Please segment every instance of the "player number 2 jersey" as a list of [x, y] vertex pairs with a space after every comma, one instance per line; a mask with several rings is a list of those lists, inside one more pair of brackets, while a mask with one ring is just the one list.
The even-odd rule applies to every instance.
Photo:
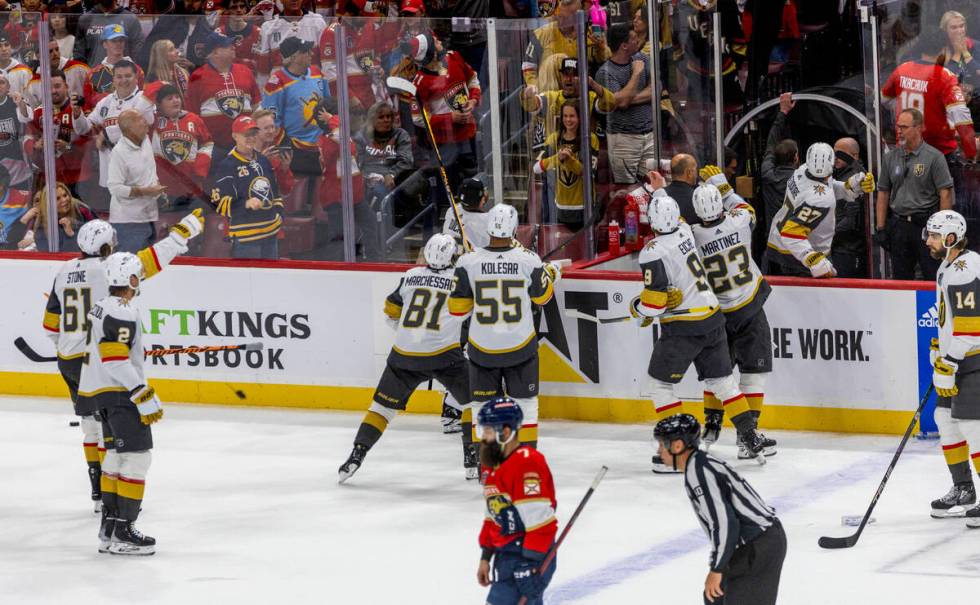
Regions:
[[[697, 251], [697, 246], [690, 227], [683, 222], [673, 233], [660, 234], [646, 245], [639, 255], [639, 262], [644, 282], [644, 288], [640, 296], [640, 312], [650, 317], [660, 317], [660, 322], [665, 334], [703, 334], [722, 325], [723, 321], [717, 298], [709, 285], [707, 275]], [[667, 309], [667, 292], [669, 288], [680, 289], [684, 300], [674, 309]]]
[[461, 317], [472, 313], [468, 344], [469, 359], [485, 367], [510, 367], [533, 357], [537, 351], [536, 333], [532, 315], [532, 304], [544, 305], [553, 297], [553, 284], [537, 254], [518, 245], [508, 248], [482, 248], [463, 255], [457, 262], [456, 275], [457, 283], [449, 302], [451, 313]]
[[396, 289], [385, 300], [385, 314], [390, 318], [398, 321], [396, 337], [389, 362], [396, 366], [414, 370], [426, 370], [447, 365], [449, 354], [460, 357], [460, 335], [462, 319], [449, 313], [448, 300], [455, 283], [453, 268], [437, 270], [426, 267], [416, 267], [406, 272]]
[[937, 273], [937, 298], [939, 321], [939, 354], [960, 361], [970, 357], [968, 363], [974, 367], [967, 368], [961, 363], [960, 370], [980, 368], [980, 326], [980, 255], [971, 251], [964, 251], [951, 263], [943, 262]]
[[701, 224], [692, 226], [692, 232], [698, 247], [708, 282], [716, 296], [723, 311], [730, 320], [740, 316], [751, 317], [761, 308], [769, 292], [768, 285], [751, 255], [751, 237], [754, 220], [752, 213], [744, 209], [738, 209], [724, 215], [721, 223], [711, 226]]
[[128, 401], [128, 393], [146, 382], [143, 366], [144, 354], [140, 325], [139, 310], [135, 300], [125, 301], [118, 297], [108, 296], [95, 304], [89, 314], [90, 330], [79, 385], [79, 400], [94, 404], [94, 410], [114, 405], [120, 400], [119, 393], [127, 394], [124, 399]]

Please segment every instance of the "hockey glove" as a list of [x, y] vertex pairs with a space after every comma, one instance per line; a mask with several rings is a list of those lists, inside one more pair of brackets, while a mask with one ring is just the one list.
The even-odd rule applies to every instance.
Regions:
[[146, 425], [151, 425], [161, 420], [163, 416], [163, 411], [161, 403], [153, 388], [146, 385], [141, 385], [130, 392], [130, 399], [136, 406], [139, 412], [141, 422]]
[[641, 300], [639, 296], [637, 296], [630, 302], [630, 312], [631, 316], [640, 320], [640, 327], [649, 327], [653, 322], [653, 318], [647, 316], [639, 311], [639, 305], [641, 304]]
[[680, 305], [683, 301], [683, 291], [677, 288], [669, 287], [667, 291], [667, 302], [666, 307], [669, 309], [673, 309]]
[[930, 364], [934, 366], [939, 357], [939, 342], [938, 338], [932, 338], [930, 342]]
[[205, 220], [201, 209], [197, 209], [182, 219], [170, 229], [170, 237], [177, 243], [186, 248], [188, 241], [203, 232]]
[[513, 578], [519, 593], [529, 601], [537, 600], [543, 595], [546, 585], [538, 571], [536, 562], [525, 560], [516, 564], [513, 573]]
[[808, 267], [811, 272], [812, 277], [817, 278], [831, 278], [836, 276], [836, 272], [830, 260], [822, 253], [814, 251], [804, 257], [804, 264]]
[[936, 358], [934, 365], [933, 384], [938, 395], [942, 397], [952, 397], [958, 394], [958, 389], [955, 383], [955, 375], [958, 368], [958, 363], [948, 357]]
[[872, 238], [874, 242], [879, 245], [882, 249], [889, 252], [891, 247], [887, 232], [883, 229], [878, 231], [873, 234]]
[[732, 192], [732, 188], [725, 176], [719, 167], [711, 164], [704, 166], [699, 172], [701, 179], [705, 182], [713, 185], [717, 187], [723, 199], [727, 198]]
[[859, 190], [865, 193], [870, 193], [874, 191], [875, 187], [875, 181], [872, 172], [868, 172], [866, 173], [857, 173], [848, 178], [845, 183], [845, 188], [849, 191], [856, 192]]
[[498, 511], [494, 517], [495, 522], [500, 526], [500, 533], [503, 535], [511, 535], [525, 532], [525, 528], [522, 520], [515, 506], [510, 504]]
[[557, 284], [560, 280], [562, 276], [561, 273], [561, 268], [558, 264], [549, 262], [543, 265], [544, 270], [549, 276], [553, 284]]

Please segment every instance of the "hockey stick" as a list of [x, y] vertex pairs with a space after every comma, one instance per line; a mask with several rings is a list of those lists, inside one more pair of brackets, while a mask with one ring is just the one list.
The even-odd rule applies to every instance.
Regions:
[[464, 250], [469, 251], [473, 250], [471, 243], [466, 235], [458, 205], [455, 199], [431, 125], [427, 110], [417, 94], [417, 87], [407, 79], [395, 76], [386, 78], [386, 84], [389, 89], [404, 93], [414, 98], [419, 107], [425, 127], [434, 151], [441, 177], [457, 223], [459, 227]]
[[200, 353], [226, 351], [235, 350], [258, 351], [263, 350], [263, 343], [262, 342], [251, 343], [235, 345], [205, 346], [200, 347], [196, 346], [182, 347], [163, 349], [152, 349], [144, 351], [145, 357], [160, 357], [168, 355]]
[[[558, 549], [561, 545], [582, 511], [608, 470], [608, 467], [603, 465], [600, 469], [589, 488], [578, 505], [570, 519], [559, 536], [555, 543], [548, 552], [546, 556], [538, 570], [539, 577], [543, 575], [551, 565], [556, 555]], [[526, 605], [528, 599], [526, 596], [522, 596], [517, 605]]]
[[629, 321], [635, 318], [631, 316], [613, 317], [600, 318], [574, 309], [567, 309], [563, 312], [567, 317], [585, 320], [588, 321], [599, 324], [609, 324]]
[[14, 344], [17, 349], [30, 360], [34, 362], [55, 362], [59, 359], [57, 356], [49, 357], [43, 356], [32, 349], [23, 337], [18, 337], [14, 340]]
[[820, 537], [818, 543], [821, 548], [832, 549], [850, 548], [856, 544], [871, 516], [873, 510], [884, 489], [887, 482], [915, 427], [923, 410], [933, 391], [934, 385], [930, 384], [922, 398], [897, 450], [894, 455], [863, 518], [857, 531], [853, 535], [844, 537]]

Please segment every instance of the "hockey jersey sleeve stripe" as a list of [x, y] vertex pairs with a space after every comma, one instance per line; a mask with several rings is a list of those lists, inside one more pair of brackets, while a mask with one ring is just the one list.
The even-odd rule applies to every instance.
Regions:
[[980, 336], [980, 317], [959, 317], [953, 316], [953, 336]]
[[547, 283], [544, 290], [540, 295], [531, 297], [532, 302], [537, 305], [544, 305], [551, 299], [554, 293], [554, 288], [550, 278], [544, 278]]
[[60, 332], [60, 315], [53, 313], [49, 311], [45, 311], [43, 322], [43, 326], [45, 330], [56, 333]]
[[787, 220], [780, 231], [780, 235], [787, 238], [804, 240], [807, 239], [811, 232], [811, 228], [806, 226], [801, 225], [791, 220]]
[[384, 306], [384, 312], [386, 316], [392, 319], [396, 320], [400, 318], [402, 311], [402, 306], [395, 303], [386, 298]]
[[129, 357], [130, 349], [128, 345], [124, 343], [114, 342], [103, 342], [98, 344], [101, 360], [104, 362], [120, 360], [127, 360]]
[[450, 297], [448, 303], [448, 308], [451, 315], [458, 316], [465, 316], [473, 310], [474, 303], [472, 298], [466, 298]]
[[667, 302], [667, 292], [645, 289], [640, 293], [640, 301], [644, 306], [656, 309], [665, 309]]
[[146, 279], [153, 277], [161, 271], [163, 267], [153, 247], [152, 246], [138, 251], [137, 255], [143, 266], [144, 274], [143, 278]]
[[550, 500], [544, 498], [540, 499], [519, 501], [514, 504], [517, 509], [525, 528], [525, 533], [533, 531], [547, 525], [555, 520], [554, 510], [552, 509]]

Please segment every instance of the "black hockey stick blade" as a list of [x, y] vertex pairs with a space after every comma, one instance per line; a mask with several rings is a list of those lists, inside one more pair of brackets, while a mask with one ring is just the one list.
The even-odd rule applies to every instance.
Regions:
[[32, 349], [23, 337], [17, 337], [14, 342], [15, 347], [25, 356], [32, 361], [37, 362], [54, 362], [58, 360], [57, 356], [50, 357], [42, 356]]
[[857, 530], [853, 535], [842, 537], [819, 537], [818, 544], [821, 548], [830, 549], [852, 548], [858, 541], [887, 483], [894, 468], [906, 445], [923, 410], [933, 391], [934, 385], [930, 383], [918, 406], [898, 448], [895, 453]]

